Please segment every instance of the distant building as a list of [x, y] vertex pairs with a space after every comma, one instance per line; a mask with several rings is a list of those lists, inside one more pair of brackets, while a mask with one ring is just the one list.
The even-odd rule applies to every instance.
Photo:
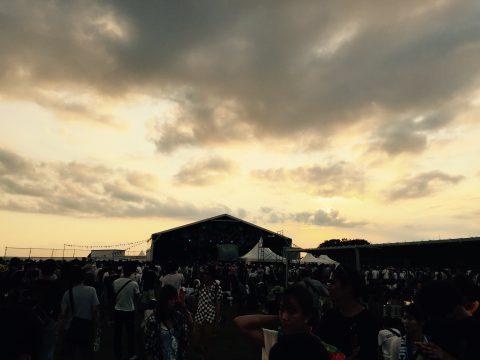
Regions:
[[[280, 234], [258, 226], [227, 214], [223, 214], [186, 225], [152, 234], [151, 257], [154, 262], [163, 264], [168, 261], [173, 260], [180, 264], [191, 264], [197, 262], [201, 263], [219, 259], [219, 253], [231, 252], [234, 247], [238, 256], [242, 256], [252, 249], [262, 237], [264, 246], [269, 248], [278, 255], [282, 255], [284, 247], [289, 247], [292, 243], [292, 239]], [[147, 258], [151, 255], [147, 253]]]
[[102, 260], [113, 260], [126, 257], [125, 256], [125, 250], [115, 249], [102, 249], [98, 250], [92, 250], [88, 257], [93, 259]]
[[307, 250], [315, 255], [326, 254], [333, 259], [344, 264], [352, 264], [370, 266], [389, 266], [422, 267], [426, 266], [436, 268], [447, 266], [462, 268], [468, 267], [473, 268], [479, 268], [478, 254], [480, 253], [480, 237], [465, 238], [408, 242], [396, 243], [389, 243], [362, 245], [334, 246], [335, 247], [321, 247]]

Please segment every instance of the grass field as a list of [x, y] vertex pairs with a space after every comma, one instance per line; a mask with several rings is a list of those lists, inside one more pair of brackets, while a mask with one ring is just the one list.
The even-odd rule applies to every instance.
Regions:
[[[229, 307], [228, 305], [223, 307], [223, 320], [220, 327], [215, 333], [209, 344], [207, 344], [208, 355], [207, 360], [221, 360], [225, 359], [238, 360], [261, 360], [261, 351], [260, 347], [247, 338], [244, 337], [235, 327], [232, 320], [236, 315], [235, 307]], [[95, 360], [105, 360], [114, 359], [113, 352], [113, 326], [109, 326], [104, 322], [100, 349], [95, 355]], [[140, 330], [139, 324], [142, 316], [138, 315], [136, 329], [136, 353], [139, 359], [144, 359], [143, 344], [143, 335]], [[188, 360], [200, 360], [200, 357], [190, 350], [187, 355]], [[123, 340], [124, 349], [123, 353], [126, 358], [126, 342]], [[70, 356], [68, 360], [74, 360]]]

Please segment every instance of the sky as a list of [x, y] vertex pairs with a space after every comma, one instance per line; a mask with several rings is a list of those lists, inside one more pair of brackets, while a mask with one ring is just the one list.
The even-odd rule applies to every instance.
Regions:
[[[105, 245], [129, 243], [149, 238], [152, 233], [226, 213], [289, 236], [297, 246], [313, 247], [330, 238], [361, 238], [377, 243], [480, 236], [480, 39], [480, 2], [475, 0], [387, 1], [94, 1], [86, 0], [54, 1], [0, 0], [0, 251], [6, 247], [62, 248], [67, 245]], [[131, 250], [139, 251], [148, 245], [144, 243]]]

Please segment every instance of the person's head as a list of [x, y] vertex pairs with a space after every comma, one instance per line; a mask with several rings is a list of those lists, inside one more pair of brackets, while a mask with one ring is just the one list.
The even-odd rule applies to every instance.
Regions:
[[355, 270], [349, 267], [342, 265], [338, 265], [332, 273], [329, 286], [329, 291], [330, 297], [333, 303], [339, 302], [347, 299], [354, 300], [358, 300], [361, 298], [363, 289], [363, 283], [361, 275]]
[[425, 315], [426, 319], [440, 319], [449, 317], [453, 313], [456, 308], [462, 304], [462, 298], [457, 288], [451, 282], [445, 281], [434, 281], [424, 285], [418, 294], [417, 299], [418, 304]]
[[302, 278], [311, 277], [311, 271], [307, 268], [302, 268], [299, 272], [299, 277]]
[[122, 267], [124, 277], [129, 277], [136, 271], [136, 267], [134, 263], [125, 263]]
[[57, 269], [57, 265], [55, 261], [52, 259], [47, 259], [40, 264], [40, 269], [43, 277], [49, 277], [54, 274], [55, 270]]
[[216, 270], [215, 266], [208, 266], [201, 271], [201, 281], [203, 284], [210, 285], [213, 283], [216, 271]]
[[22, 265], [22, 261], [18, 257], [14, 257], [10, 259], [9, 265], [10, 269], [15, 270], [21, 269]]
[[425, 320], [424, 316], [419, 306], [415, 304], [411, 304], [403, 308], [402, 322], [405, 332], [407, 335], [411, 336], [422, 332]]
[[306, 332], [316, 321], [316, 312], [314, 309], [312, 294], [303, 286], [297, 284], [290, 287], [285, 290], [281, 298], [279, 310], [279, 316], [282, 328], [285, 334], [292, 334]]
[[193, 282], [193, 287], [195, 288], [199, 288], [201, 284], [201, 281], [199, 279], [195, 279]]
[[152, 299], [150, 300], [149, 300], [148, 304], [148, 308], [149, 310], [153, 310], [157, 308], [157, 301], [156, 299]]
[[166, 269], [167, 273], [172, 274], [173, 274], [178, 271], [178, 266], [175, 262], [171, 261], [167, 263]]
[[454, 281], [454, 285], [459, 291], [462, 298], [462, 305], [467, 312], [471, 315], [475, 314], [479, 308], [480, 294], [480, 288], [472, 282], [473, 281], [464, 276], [457, 276]]
[[79, 266], [78, 265], [74, 265], [71, 270], [70, 275], [70, 280], [72, 285], [77, 285], [81, 283], [85, 280], [85, 273], [83, 269]]
[[160, 290], [158, 295], [157, 304], [157, 316], [163, 321], [169, 319], [170, 315], [174, 311], [178, 298], [178, 294], [176, 288], [170, 285], [164, 285]]
[[402, 320], [398, 318], [388, 317], [384, 317], [381, 322], [382, 328], [385, 329], [391, 328], [400, 330], [401, 329], [403, 328]]

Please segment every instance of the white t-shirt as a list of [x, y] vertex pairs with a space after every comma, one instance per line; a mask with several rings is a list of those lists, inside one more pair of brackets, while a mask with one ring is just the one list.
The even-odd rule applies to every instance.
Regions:
[[62, 300], [62, 305], [66, 307], [72, 316], [88, 320], [92, 320], [93, 311], [93, 307], [99, 305], [99, 301], [94, 287], [82, 285], [76, 285], [72, 290], [74, 309], [72, 314], [72, 308], [70, 303], [70, 299], [69, 290], [64, 293]]
[[184, 278], [183, 274], [179, 273], [174, 273], [176, 274], [168, 274], [164, 276], [160, 279], [162, 286], [162, 287], [166, 285], [170, 285], [176, 288], [178, 292], [180, 288], [184, 282]]
[[262, 360], [268, 360], [269, 358], [269, 354], [272, 347], [277, 343], [278, 339], [278, 331], [274, 330], [266, 329], [261, 329], [263, 330], [264, 342], [264, 346], [262, 349]]
[[396, 338], [400, 338], [401, 334], [399, 330], [395, 329], [381, 329], [378, 334], [378, 345], [381, 349], [384, 360], [398, 360], [392, 358], [392, 345]]
[[[124, 311], [134, 311], [135, 309], [134, 298], [135, 300], [135, 295], [140, 293], [138, 284], [136, 281], [132, 281], [126, 285], [121, 291], [116, 298], [115, 310]], [[118, 279], [113, 282], [113, 287], [114, 293], [115, 295], [126, 282], [132, 279], [122, 277]]]

